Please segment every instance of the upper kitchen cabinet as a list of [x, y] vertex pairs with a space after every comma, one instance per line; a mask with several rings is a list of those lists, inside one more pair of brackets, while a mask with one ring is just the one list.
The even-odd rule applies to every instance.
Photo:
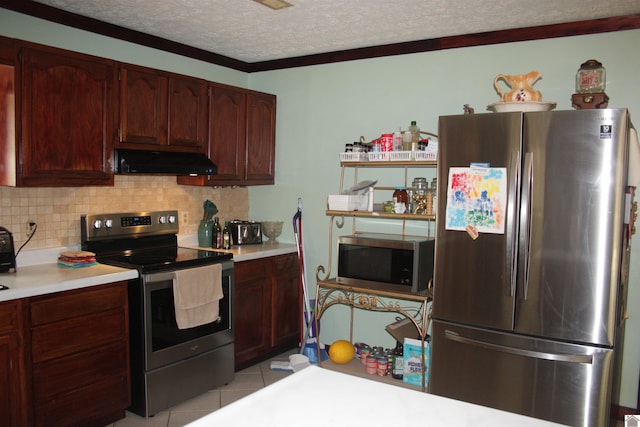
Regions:
[[253, 184], [274, 184], [275, 144], [276, 98], [274, 95], [255, 92], [247, 92], [247, 137], [245, 171], [245, 180]]
[[207, 141], [207, 122], [208, 116], [207, 93], [207, 83], [199, 79], [167, 73], [157, 70], [123, 64], [121, 68], [121, 136], [117, 147], [122, 148], [205, 153]]
[[192, 177], [178, 177], [178, 183], [193, 185], [257, 185], [274, 184], [276, 99], [274, 95], [218, 84], [211, 84], [209, 100], [209, 143], [206, 152], [219, 169], [217, 175]]
[[58, 186], [113, 185], [113, 175], [111, 159], [113, 147], [117, 134], [117, 123], [114, 106], [118, 101], [116, 65], [113, 61], [46, 47], [24, 44], [19, 51], [19, 82], [16, 94], [17, 140], [14, 151], [3, 157], [2, 161], [5, 175], [14, 175], [13, 181], [5, 185], [30, 186]]
[[15, 127], [16, 115], [15, 111], [16, 107], [16, 75], [17, 53], [17, 45], [15, 40], [2, 38], [0, 41], [0, 153], [5, 153], [0, 159], [0, 185], [10, 185], [15, 186], [16, 175], [15, 170], [16, 165], [15, 161], [16, 137]]

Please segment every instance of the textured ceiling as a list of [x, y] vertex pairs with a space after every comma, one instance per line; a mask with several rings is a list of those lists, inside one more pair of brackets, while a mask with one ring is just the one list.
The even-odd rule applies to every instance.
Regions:
[[249, 63], [396, 43], [483, 32], [587, 20], [640, 13], [640, 0], [378, 0], [288, 0], [294, 6], [275, 11], [250, 0], [38, 0], [37, 2], [67, 11], [166, 39]]

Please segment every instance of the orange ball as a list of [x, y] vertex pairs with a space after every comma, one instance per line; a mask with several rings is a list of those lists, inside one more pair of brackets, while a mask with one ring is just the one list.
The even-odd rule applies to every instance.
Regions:
[[355, 349], [353, 345], [349, 341], [343, 340], [337, 340], [330, 346], [328, 352], [330, 360], [337, 364], [345, 364], [350, 362], [353, 358], [355, 354]]

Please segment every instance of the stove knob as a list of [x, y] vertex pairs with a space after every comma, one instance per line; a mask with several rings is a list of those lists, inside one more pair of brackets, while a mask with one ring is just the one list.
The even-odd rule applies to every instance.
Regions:
[[168, 219], [164, 216], [160, 216], [158, 219], [159, 223], [162, 224], [166, 224], [167, 220]]
[[96, 229], [100, 229], [102, 226], [102, 220], [95, 220], [93, 223], [93, 228]]
[[112, 228], [113, 226], [113, 220], [109, 219], [106, 219], [105, 222], [105, 227], [108, 228]]
[[176, 222], [176, 216], [172, 215], [171, 214], [168, 218], [168, 222], [171, 224], [177, 223]]

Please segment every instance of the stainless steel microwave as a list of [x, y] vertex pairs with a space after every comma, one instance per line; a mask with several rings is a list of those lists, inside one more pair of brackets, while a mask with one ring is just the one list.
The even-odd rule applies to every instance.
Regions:
[[433, 276], [434, 260], [434, 240], [416, 236], [408, 236], [374, 233], [360, 233], [349, 236], [342, 236], [338, 238], [338, 270], [336, 279], [338, 283], [380, 290], [418, 294], [425, 293]]

